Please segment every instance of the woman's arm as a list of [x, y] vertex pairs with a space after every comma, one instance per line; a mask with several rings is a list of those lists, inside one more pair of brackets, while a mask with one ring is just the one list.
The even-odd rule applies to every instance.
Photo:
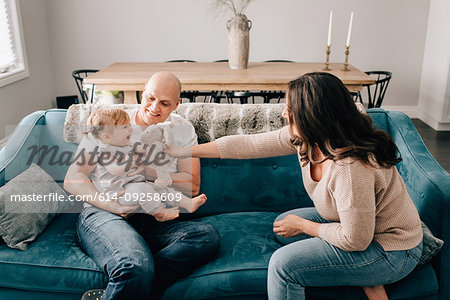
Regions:
[[364, 165], [359, 160], [352, 163], [336, 164], [334, 173], [331, 177], [327, 185], [328, 192], [335, 200], [336, 209], [339, 216], [339, 222], [325, 223], [320, 225], [319, 230], [319, 237], [331, 244], [345, 251], [364, 251], [370, 244], [374, 238], [376, 217], [376, 204], [375, 185], [376, 175], [371, 171], [372, 167], [368, 167]]
[[259, 134], [226, 136], [209, 143], [194, 146], [191, 148], [182, 148], [170, 146], [164, 151], [170, 155], [176, 157], [190, 157], [213, 158], [222, 158], [245, 159], [269, 157], [288, 155], [297, 153], [296, 149], [290, 141], [290, 135], [288, 127], [273, 131]]
[[216, 141], [205, 143], [206, 144], [195, 145], [191, 147], [180, 147], [171, 145], [167, 145], [167, 148], [163, 151], [172, 157], [185, 158], [191, 157], [196, 158], [220, 158], [220, 154], [217, 145]]

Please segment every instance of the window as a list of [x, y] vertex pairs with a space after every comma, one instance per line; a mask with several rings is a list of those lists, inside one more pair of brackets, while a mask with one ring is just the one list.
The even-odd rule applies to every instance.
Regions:
[[25, 54], [20, 18], [20, 12], [17, 0], [0, 0], [0, 87], [22, 79], [28, 77], [29, 75]]

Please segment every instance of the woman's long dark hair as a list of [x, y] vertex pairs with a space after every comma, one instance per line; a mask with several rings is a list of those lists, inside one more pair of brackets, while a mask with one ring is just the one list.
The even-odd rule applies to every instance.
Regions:
[[[309, 162], [318, 163], [313, 158], [311, 151], [316, 144], [326, 157], [335, 161], [348, 157], [352, 157], [359, 160], [366, 164], [371, 164], [369, 159], [372, 155], [378, 164], [383, 167], [388, 168], [401, 161], [395, 144], [390, 136], [383, 131], [375, 129], [369, 116], [359, 112], [349, 92], [340, 79], [330, 73], [316, 72], [306, 74], [289, 82], [287, 94], [287, 106], [288, 120], [291, 127], [292, 143], [300, 147], [299, 154], [304, 165]], [[296, 131], [301, 136], [295, 136]]]

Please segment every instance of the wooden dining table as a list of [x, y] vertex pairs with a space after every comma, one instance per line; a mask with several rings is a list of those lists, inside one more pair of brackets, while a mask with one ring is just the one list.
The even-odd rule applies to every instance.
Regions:
[[289, 62], [250, 62], [247, 69], [236, 70], [230, 69], [227, 62], [117, 62], [85, 78], [84, 83], [89, 84], [95, 84], [97, 90], [124, 91], [124, 103], [137, 103], [137, 93], [143, 91], [146, 83], [153, 73], [160, 71], [171, 71], [181, 80], [183, 90], [208, 91], [237, 91], [241, 90], [260, 91], [285, 91], [289, 81], [307, 73], [321, 71], [333, 74], [340, 78], [350, 91], [360, 91], [365, 84], [372, 84], [376, 81], [360, 70], [350, 65], [348, 71], [344, 71], [344, 63], [330, 63], [328, 72], [324, 70], [324, 63]]

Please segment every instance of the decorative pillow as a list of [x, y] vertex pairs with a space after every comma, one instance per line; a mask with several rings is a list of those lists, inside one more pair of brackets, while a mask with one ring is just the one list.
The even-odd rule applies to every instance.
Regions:
[[70, 203], [67, 199], [67, 195], [64, 191], [52, 178], [52, 177], [37, 165], [33, 163], [29, 168], [11, 180], [0, 188], [0, 236], [10, 248], [26, 250], [29, 243], [35, 239], [53, 219], [56, 214], [68, 207]]
[[441, 248], [443, 247], [444, 241], [434, 236], [433, 235], [428, 227], [422, 221], [423, 239], [423, 249], [419, 264], [425, 264], [429, 261], [436, 255], [437, 255]]

